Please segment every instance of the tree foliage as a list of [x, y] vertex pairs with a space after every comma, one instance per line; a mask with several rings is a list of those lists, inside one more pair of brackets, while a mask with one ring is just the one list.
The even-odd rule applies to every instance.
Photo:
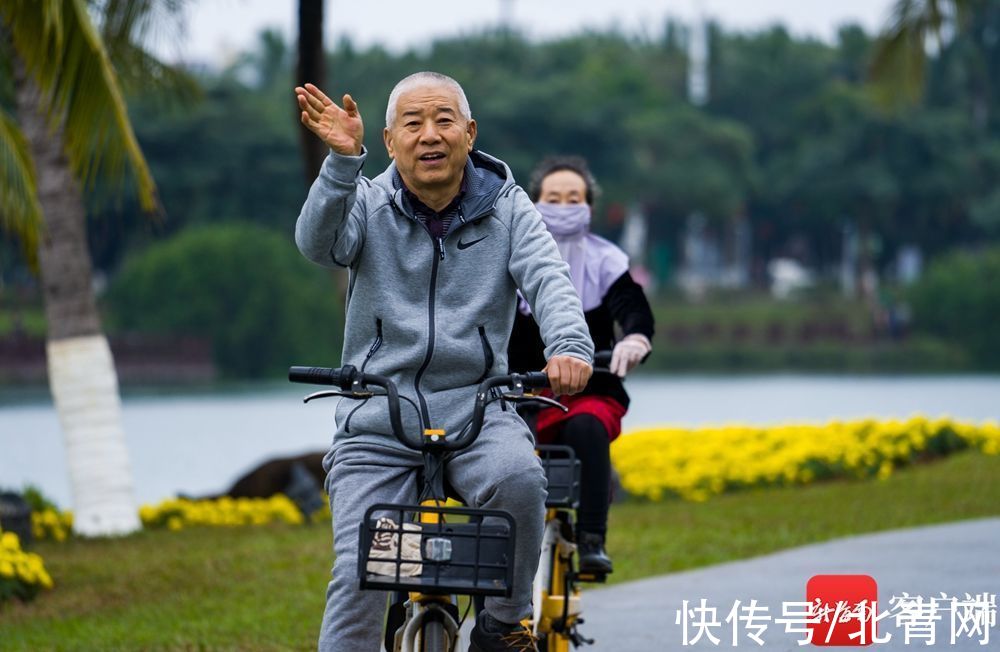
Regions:
[[338, 295], [328, 274], [304, 260], [290, 242], [290, 236], [247, 224], [197, 225], [128, 259], [109, 290], [108, 301], [114, 323], [122, 330], [202, 336], [211, 339], [217, 364], [224, 373], [235, 376], [258, 376], [277, 373], [295, 363], [337, 366], [342, 331]]
[[950, 341], [961, 342], [981, 367], [995, 369], [1000, 367], [1000, 341], [997, 337], [997, 325], [1000, 318], [1000, 247], [995, 247], [975, 252], [954, 252], [935, 262], [911, 293], [915, 322], [921, 330]]
[[[675, 23], [641, 37], [595, 31], [538, 43], [515, 32], [485, 32], [436, 41], [423, 48], [397, 53], [340, 40], [328, 51], [327, 70], [334, 71], [324, 89], [333, 98], [350, 91], [366, 119], [367, 175], [375, 176], [389, 163], [380, 137], [387, 97], [395, 81], [416, 70], [433, 69], [450, 74], [463, 84], [480, 127], [478, 147], [504, 159], [523, 183], [539, 158], [558, 152], [587, 156], [605, 192], [594, 218], [597, 230], [614, 236], [615, 218], [634, 205], [650, 215], [650, 247], [675, 251], [685, 222], [693, 212], [706, 216], [710, 229], [722, 230], [738, 216], [751, 226], [754, 266], [761, 270], [773, 256], [793, 255], [823, 273], [840, 264], [842, 235], [846, 226], [872, 235], [872, 266], [885, 270], [902, 246], [917, 245], [930, 259], [949, 250], [1000, 238], [1000, 116], [993, 110], [1000, 71], [1000, 14], [993, 3], [972, 2], [958, 29], [928, 61], [925, 99], [889, 115], [868, 92], [869, 72], [879, 41], [858, 26], [844, 26], [834, 44], [799, 38], [778, 27], [752, 33], [727, 33], [717, 25], [709, 29], [709, 100], [697, 107], [687, 100], [686, 28]], [[194, 226], [241, 219], [289, 233], [304, 198], [294, 116], [291, 112], [293, 51], [276, 32], [263, 33], [257, 46], [223, 71], [199, 73], [206, 93], [195, 104], [178, 108], [143, 96], [130, 103], [133, 124], [157, 183], [167, 219], [153, 230], [135, 217], [139, 211], [134, 199], [124, 199], [121, 212], [94, 209], [90, 242], [98, 267], [113, 275], [127, 251]]]
[[87, 185], [100, 178], [119, 184], [129, 173], [136, 184], [138, 198], [144, 210], [152, 210], [155, 205], [155, 186], [135, 137], [118, 83], [118, 76], [108, 56], [104, 41], [88, 16], [87, 3], [81, 0], [64, 0], [42, 3], [19, 0], [10, 0], [0, 12], [17, 56], [44, 95], [45, 108], [54, 127], [61, 129], [67, 157], [75, 175]]
[[[886, 115], [867, 92], [867, 76], [876, 41], [854, 25], [843, 28], [835, 45], [796, 38], [780, 27], [749, 34], [727, 34], [715, 25], [710, 31], [710, 101], [703, 107], [691, 106], [686, 97], [685, 29], [670, 23], [659, 36], [637, 38], [613, 32], [584, 34], [536, 44], [513, 32], [475, 34], [436, 42], [426, 49], [394, 54], [376, 46], [361, 50], [344, 39], [329, 52], [327, 69], [335, 71], [325, 89], [333, 98], [350, 91], [366, 119], [367, 174], [373, 176], [389, 164], [380, 135], [388, 92], [397, 79], [420, 69], [442, 70], [462, 82], [480, 126], [478, 146], [508, 161], [518, 179], [525, 180], [537, 160], [552, 153], [577, 153], [588, 158], [606, 194], [597, 214], [597, 229], [609, 228], [608, 214], [638, 205], [652, 217], [651, 239], [671, 247], [686, 217], [696, 212], [721, 225], [737, 214], [747, 216], [754, 230], [754, 254], [763, 261], [805, 241], [805, 261], [824, 269], [838, 264], [840, 235], [846, 224], [860, 225], [882, 242], [876, 263], [887, 264], [900, 246], [914, 243], [932, 255], [953, 246], [1000, 234], [995, 215], [1000, 126], [994, 121], [984, 126], [969, 117], [975, 88], [964, 81], [977, 70], [961, 52], [968, 44], [957, 36], [932, 62], [928, 101], [899, 114]], [[205, 78], [206, 97], [192, 108], [165, 110], [157, 103], [140, 102], [134, 111], [138, 134], [162, 190], [167, 232], [218, 219], [247, 219], [266, 225], [289, 226], [303, 201], [294, 122], [287, 109], [292, 84], [292, 53], [276, 33], [264, 33], [257, 48], [221, 74]], [[1000, 15], [983, 11], [973, 13], [969, 34], [1000, 29]], [[120, 238], [111, 248], [93, 241], [101, 265], [113, 268], [128, 242]]]

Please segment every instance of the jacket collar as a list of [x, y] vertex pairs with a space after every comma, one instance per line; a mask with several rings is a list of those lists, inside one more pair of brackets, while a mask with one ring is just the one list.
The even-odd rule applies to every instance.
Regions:
[[[502, 161], [478, 150], [473, 150], [469, 155], [466, 162], [463, 181], [464, 193], [461, 200], [462, 220], [475, 220], [484, 216], [492, 210], [500, 193], [513, 183], [513, 177], [508, 167]], [[404, 189], [402, 180], [396, 168], [395, 162], [391, 162], [385, 172], [372, 181], [385, 188], [390, 194], [395, 205], [410, 219], [416, 219], [409, 202], [404, 200]]]

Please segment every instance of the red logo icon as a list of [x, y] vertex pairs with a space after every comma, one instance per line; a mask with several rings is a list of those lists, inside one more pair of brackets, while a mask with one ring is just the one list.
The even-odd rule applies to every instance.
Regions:
[[806, 584], [806, 599], [811, 604], [812, 620], [807, 624], [812, 633], [811, 644], [819, 646], [862, 646], [871, 644], [876, 634], [874, 617], [877, 609], [877, 584], [873, 577], [865, 575], [815, 575]]

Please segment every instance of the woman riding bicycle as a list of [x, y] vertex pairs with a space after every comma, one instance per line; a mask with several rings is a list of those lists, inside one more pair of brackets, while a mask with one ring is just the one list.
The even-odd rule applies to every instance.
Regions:
[[[581, 572], [611, 573], [612, 563], [605, 550], [611, 471], [609, 444], [620, 434], [621, 420], [630, 404], [621, 379], [650, 354], [654, 324], [653, 315], [642, 289], [630, 275], [627, 255], [612, 243], [589, 232], [591, 213], [599, 190], [585, 160], [579, 157], [551, 157], [539, 164], [532, 175], [529, 193], [569, 267], [572, 280], [579, 296], [596, 350], [613, 350], [609, 374], [595, 374], [581, 394], [559, 397], [570, 410], [565, 413], [555, 408], [543, 408], [534, 420], [538, 443], [556, 443], [570, 446], [581, 461], [582, 471], [580, 505], [578, 511], [578, 546]], [[528, 371], [544, 365], [543, 344], [527, 303], [521, 300], [509, 346], [509, 366], [512, 371]], [[614, 328], [616, 322], [624, 335], [616, 342]]]

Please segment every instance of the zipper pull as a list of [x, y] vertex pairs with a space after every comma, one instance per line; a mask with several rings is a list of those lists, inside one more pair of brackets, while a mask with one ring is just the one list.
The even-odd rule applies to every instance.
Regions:
[[438, 236], [437, 242], [440, 259], [443, 260], [445, 259], [445, 252], [442, 238]]

